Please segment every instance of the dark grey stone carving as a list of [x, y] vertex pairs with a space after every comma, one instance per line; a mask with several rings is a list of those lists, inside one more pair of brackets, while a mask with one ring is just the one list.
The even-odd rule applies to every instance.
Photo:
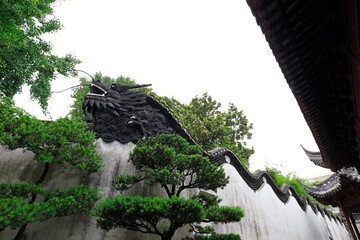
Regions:
[[99, 81], [95, 81], [90, 84], [91, 92], [85, 98], [83, 105], [83, 109], [87, 112], [86, 119], [89, 127], [96, 132], [96, 137], [101, 138], [105, 141], [110, 142], [116, 140], [122, 143], [132, 142], [136, 143], [139, 139], [162, 133], [172, 134], [174, 130], [159, 109], [153, 104], [154, 100], [141, 91], [133, 91], [132, 89], [149, 86], [151, 85], [127, 85], [113, 84], [109, 87]]

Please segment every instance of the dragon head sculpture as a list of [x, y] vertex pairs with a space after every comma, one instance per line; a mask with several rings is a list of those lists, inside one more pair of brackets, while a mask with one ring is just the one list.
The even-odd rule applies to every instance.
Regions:
[[131, 142], [136, 143], [138, 139], [153, 135], [160, 133], [173, 133], [174, 131], [162, 113], [152, 105], [148, 103], [155, 101], [140, 90], [130, 90], [138, 88], [145, 87], [151, 85], [123, 85], [114, 83], [109, 87], [100, 81], [95, 81], [89, 84], [91, 92], [86, 95], [83, 105], [83, 109], [86, 114], [86, 118], [89, 128], [95, 131], [97, 138], [101, 138], [105, 141], [109, 142], [117, 140], [123, 143]]
[[106, 109], [113, 114], [117, 116], [119, 115], [119, 112], [127, 112], [135, 110], [143, 110], [144, 107], [146, 107], [146, 94], [140, 91], [130, 91], [130, 89], [140, 88], [142, 87], [151, 86], [151, 84], [141, 85], [122, 85], [114, 83], [109, 87], [100, 81], [98, 80], [89, 84], [90, 89], [90, 93], [86, 95], [83, 105], [83, 110], [87, 109], [89, 113], [93, 111]]

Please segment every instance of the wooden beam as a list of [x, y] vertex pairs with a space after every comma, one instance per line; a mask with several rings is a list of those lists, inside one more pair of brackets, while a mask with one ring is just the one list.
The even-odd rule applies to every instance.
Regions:
[[359, 240], [356, 236], [356, 235], [353, 228], [349, 218], [349, 214], [348, 209], [344, 208], [342, 201], [340, 198], [334, 200], [338, 203], [337, 204], [341, 209], [343, 213], [347, 223], [349, 229], [352, 236], [353, 240]]
[[347, 213], [346, 209], [341, 208], [343, 209], [342, 210], [343, 212], [347, 223], [351, 234], [353, 239], [354, 240], [359, 240], [356, 235], [354, 231], [354, 227], [353, 229], [352, 224], [349, 218], [349, 214]]
[[356, 222], [354, 218], [352, 212], [350, 215], [350, 219], [355, 230], [356, 234], [358, 238], [359, 240], [360, 238], [360, 234], [356, 224]]
[[[353, 95], [354, 111], [357, 136], [358, 141], [360, 139], [360, 49], [359, 42], [358, 9], [359, 8], [358, 1], [354, 0], [346, 0], [344, 2], [346, 11], [347, 19], [347, 26], [348, 44], [350, 59], [350, 69], [352, 78], [351, 80]], [[360, 156], [358, 156], [358, 161], [355, 165], [359, 171], [360, 169]], [[358, 142], [358, 153], [360, 149], [360, 141]]]

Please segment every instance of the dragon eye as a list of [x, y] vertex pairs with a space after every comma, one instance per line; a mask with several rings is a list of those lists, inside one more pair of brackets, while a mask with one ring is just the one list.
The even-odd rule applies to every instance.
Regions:
[[112, 84], [111, 87], [112, 90], [116, 90], [116, 84]]

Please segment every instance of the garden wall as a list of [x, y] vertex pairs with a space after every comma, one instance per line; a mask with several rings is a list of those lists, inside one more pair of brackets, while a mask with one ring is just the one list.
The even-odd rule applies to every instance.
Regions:
[[251, 189], [233, 166], [229, 164], [224, 165], [225, 172], [230, 176], [230, 182], [224, 190], [219, 190], [217, 194], [223, 199], [222, 203], [225, 205], [237, 206], [241, 206], [244, 210], [245, 215], [239, 223], [233, 223], [216, 227], [219, 232], [235, 232], [240, 234], [243, 239], [286, 239], [327, 240], [331, 239], [335, 240], [346, 239], [351, 239], [349, 234], [343, 222], [319, 211], [316, 213], [310, 205], [306, 205], [305, 212], [301, 207], [293, 196], [289, 197], [287, 202], [283, 203], [274, 192], [273, 188], [266, 181], [259, 189], [255, 191]]
[[[273, 184], [269, 184], [268, 176], [261, 176], [262, 184], [256, 187], [249, 185], [248, 177], [241, 176], [248, 173], [237, 166], [235, 160], [223, 164], [226, 172], [230, 177], [230, 182], [227, 187], [215, 193], [221, 197], [224, 205], [239, 206], [244, 209], [245, 215], [241, 222], [224, 225], [216, 225], [218, 232], [227, 233], [231, 232], [240, 234], [243, 240], [292, 239], [320, 240], [325, 239], [351, 239], [344, 224], [339, 219], [327, 215], [312, 206], [299, 204], [299, 200], [293, 196], [287, 197], [285, 202], [279, 198], [279, 193], [275, 193]], [[43, 185], [48, 189], [67, 188], [74, 184], [87, 184], [95, 187], [99, 187], [104, 197], [112, 197], [120, 194], [111, 186], [111, 179], [120, 174], [131, 174], [136, 172], [127, 159], [134, 146], [132, 143], [124, 144], [117, 142], [108, 143], [98, 140], [98, 150], [103, 156], [103, 166], [101, 172], [88, 175], [70, 166], [55, 165], [51, 167]], [[35, 240], [62, 240], [66, 239], [73, 240], [100, 240], [124, 239], [128, 240], [135, 239], [160, 239], [156, 236], [141, 234], [119, 229], [106, 232], [96, 228], [95, 218], [85, 214], [51, 219], [40, 223], [30, 223], [26, 231], [28, 239]], [[35, 182], [42, 170], [43, 165], [32, 160], [33, 154], [19, 149], [12, 152], [0, 147], [0, 181], [22, 181]], [[162, 189], [158, 187], [151, 187], [140, 185], [135, 188], [127, 191], [124, 195], [150, 195], [164, 194]], [[0, 234], [0, 240], [12, 239], [17, 231], [8, 229]], [[186, 229], [177, 232], [175, 239], [181, 239]], [[188, 191], [187, 195], [194, 194]]]

